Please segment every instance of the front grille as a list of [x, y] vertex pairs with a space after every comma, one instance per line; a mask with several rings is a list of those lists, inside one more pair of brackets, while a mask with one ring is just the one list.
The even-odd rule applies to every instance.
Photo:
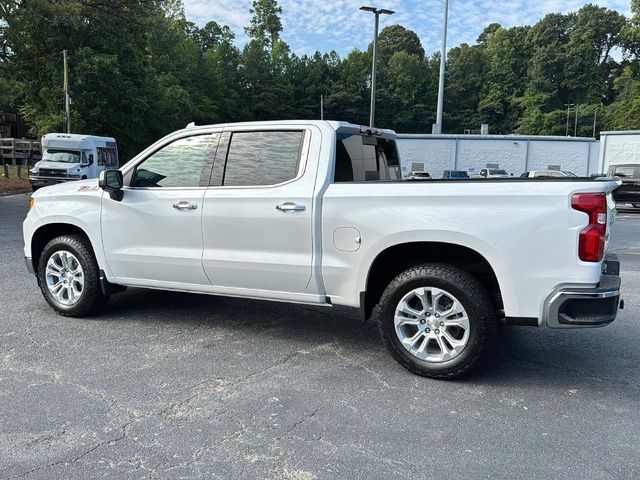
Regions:
[[39, 174], [40, 176], [51, 177], [67, 177], [67, 173], [65, 170], [51, 169], [39, 169]]

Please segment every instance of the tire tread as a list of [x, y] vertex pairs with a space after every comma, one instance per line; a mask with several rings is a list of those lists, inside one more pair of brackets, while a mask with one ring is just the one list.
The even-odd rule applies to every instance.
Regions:
[[[492, 299], [485, 288], [475, 277], [463, 270], [450, 264], [438, 263], [429, 263], [411, 267], [394, 278], [385, 289], [378, 304], [373, 311], [373, 318], [377, 323], [380, 334], [386, 347], [397, 362], [406, 369], [415, 374], [431, 378], [444, 379], [452, 379], [466, 375], [477, 366], [478, 362], [484, 355], [489, 345], [495, 338], [497, 323]], [[384, 330], [384, 319], [382, 313], [386, 304], [396, 290], [409, 281], [424, 276], [436, 277], [455, 284], [467, 294], [480, 318], [480, 330], [478, 340], [480, 347], [474, 351], [473, 356], [459, 366], [440, 371], [427, 371], [418, 364], [412, 363], [402, 353], [399, 348], [386, 334]]]
[[[42, 251], [39, 262], [38, 269], [38, 282], [43, 295], [45, 299], [60, 315], [72, 317], [78, 317], [90, 315], [105, 305], [109, 297], [103, 294], [99, 281], [99, 268], [92, 249], [90, 242], [84, 235], [76, 234], [66, 234], [56, 237], [48, 242]], [[84, 272], [84, 291], [83, 295], [88, 295], [81, 299], [78, 303], [67, 309], [62, 308], [51, 300], [46, 284], [41, 277], [41, 273], [46, 267], [46, 263], [49, 258], [48, 251], [54, 247], [61, 249], [62, 245], [69, 246], [76, 250], [80, 257], [79, 260], [84, 262], [83, 268]]]

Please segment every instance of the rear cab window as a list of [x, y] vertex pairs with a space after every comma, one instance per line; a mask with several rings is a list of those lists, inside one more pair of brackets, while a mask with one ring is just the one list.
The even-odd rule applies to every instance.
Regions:
[[633, 178], [636, 176], [635, 172], [637, 167], [633, 166], [615, 166], [612, 173], [615, 176], [623, 178]]
[[334, 182], [338, 183], [347, 182], [362, 182], [386, 180], [401, 180], [401, 174], [399, 157], [395, 140], [374, 135], [344, 133], [338, 132], [336, 138], [336, 150]]

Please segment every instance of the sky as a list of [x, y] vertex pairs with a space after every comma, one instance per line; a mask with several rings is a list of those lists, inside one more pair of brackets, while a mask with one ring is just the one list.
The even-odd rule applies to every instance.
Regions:
[[[297, 55], [312, 54], [317, 50], [323, 53], [335, 50], [343, 57], [354, 48], [364, 50], [373, 37], [373, 14], [359, 10], [360, 5], [371, 5], [396, 11], [394, 15], [381, 15], [380, 28], [396, 23], [415, 31], [419, 36], [426, 51], [432, 53], [440, 49], [444, 0], [278, 0], [282, 10], [283, 31], [281, 37]], [[593, 3], [630, 15], [630, 0], [594, 0], [590, 1], [574, 0], [510, 0], [494, 1], [450, 0], [447, 45], [448, 49], [465, 42], [473, 44], [486, 25], [496, 22], [505, 27], [532, 24], [548, 13], [565, 13], [578, 10], [585, 3]], [[239, 47], [245, 43], [244, 27], [249, 24], [251, 0], [184, 0], [186, 16], [201, 26], [210, 20], [227, 25], [236, 33]]]

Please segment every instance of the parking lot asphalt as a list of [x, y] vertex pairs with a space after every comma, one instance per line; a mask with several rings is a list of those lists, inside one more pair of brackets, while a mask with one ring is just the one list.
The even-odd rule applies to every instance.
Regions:
[[113, 297], [102, 314], [87, 319], [58, 317], [46, 304], [23, 263], [21, 224], [26, 212], [27, 195], [0, 197], [0, 479], [148, 478], [385, 479], [394, 478], [491, 479], [640, 479], [640, 214], [622, 211], [613, 227], [611, 248], [621, 255], [625, 307], [614, 324], [602, 329], [559, 331], [545, 328], [513, 327], [501, 332], [487, 364], [467, 380], [433, 381], [407, 373], [386, 353], [374, 324], [361, 322], [354, 311], [134, 289]]

